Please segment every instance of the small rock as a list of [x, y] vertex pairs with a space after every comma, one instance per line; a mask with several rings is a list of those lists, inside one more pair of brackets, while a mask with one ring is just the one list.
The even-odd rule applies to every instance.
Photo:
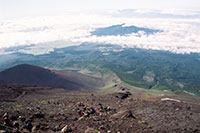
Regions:
[[126, 117], [127, 118], [132, 118], [136, 119], [136, 118], [132, 113], [132, 112], [127, 110], [125, 111], [121, 111], [117, 113], [112, 115], [111, 118], [119, 119], [120, 118], [121, 119]]
[[30, 121], [26, 121], [28, 122], [25, 122], [24, 126], [22, 127], [30, 131], [31, 133], [31, 131], [33, 127], [33, 126]]
[[103, 125], [99, 127], [99, 129], [104, 130], [105, 130], [105, 127]]
[[131, 111], [128, 111], [127, 115], [124, 116], [126, 117], [136, 119], [136, 118], [132, 113]]
[[115, 96], [117, 98], [121, 98], [119, 99], [123, 100], [127, 98], [131, 95], [133, 95], [131, 93], [127, 91], [128, 92], [122, 93], [116, 93]]
[[53, 128], [51, 129], [55, 132], [61, 130], [60, 126], [56, 125], [58, 126], [56, 126]]
[[179, 111], [179, 108], [176, 108], [176, 111]]
[[109, 106], [106, 108], [106, 111], [110, 111], [111, 110]]
[[36, 132], [37, 130], [36, 131], [36, 126], [33, 126], [31, 133], [32, 132]]
[[129, 97], [131, 94], [130, 92], [126, 92], [126, 93], [123, 94], [125, 95], [122, 95], [121, 99], [125, 99]]
[[11, 118], [9, 118], [13, 121], [16, 121], [17, 119], [17, 117], [15, 116], [11, 116]]
[[193, 130], [193, 133], [198, 133], [199, 131], [200, 130], [197, 129]]
[[88, 114], [94, 114], [96, 112], [94, 108], [89, 108]]
[[32, 131], [33, 132], [38, 132], [36, 131], [40, 129], [40, 124], [36, 126], [33, 126]]
[[101, 133], [99, 131], [92, 128], [90, 128], [88, 127], [85, 131], [85, 133]]
[[72, 120], [77, 121], [79, 119], [76, 117]]
[[82, 120], [84, 117], [85, 116], [83, 116], [79, 118], [78, 121]]
[[5, 130], [0, 130], [0, 133], [7, 133], [7, 131]]
[[67, 124], [61, 131], [61, 133], [67, 133], [72, 132], [72, 130]]
[[15, 121], [14, 120], [13, 125], [15, 128], [19, 128], [19, 124], [18, 121]]
[[44, 118], [45, 115], [40, 113], [38, 113], [34, 114], [31, 118], [31, 119], [35, 119], [38, 118], [39, 119]]
[[21, 122], [25, 122], [26, 120], [27, 119], [23, 116], [19, 116], [19, 120], [20, 118]]

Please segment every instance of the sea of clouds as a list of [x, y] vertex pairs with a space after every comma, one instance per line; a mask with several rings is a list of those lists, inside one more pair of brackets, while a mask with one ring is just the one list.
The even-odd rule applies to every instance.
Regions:
[[[51, 42], [58, 41], [62, 41], [71, 42], [75, 44], [84, 42], [101, 43], [108, 43], [121, 45], [127, 47], [134, 47], [147, 49], [160, 50], [170, 51], [176, 53], [200, 53], [200, 12], [196, 11], [169, 11], [147, 10], [137, 10], [130, 9], [126, 10], [117, 10], [95, 11], [67, 11], [61, 15], [36, 17], [32, 17], [11, 19], [0, 19], [0, 49], [16, 46], [25, 45], [46, 43]], [[124, 23], [128, 26], [133, 25], [135, 26], [150, 28], [161, 30], [164, 31], [151, 35], [146, 35], [143, 31], [136, 34], [131, 34], [123, 36], [94, 36], [89, 33], [97, 28], [105, 27]]]

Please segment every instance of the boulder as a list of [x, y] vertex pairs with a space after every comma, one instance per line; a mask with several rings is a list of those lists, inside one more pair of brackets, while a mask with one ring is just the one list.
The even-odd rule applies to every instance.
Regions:
[[126, 99], [127, 98], [131, 95], [133, 95], [131, 93], [127, 91], [128, 92], [122, 93], [118, 93], [114, 94], [116, 98], [118, 98], [122, 100]]

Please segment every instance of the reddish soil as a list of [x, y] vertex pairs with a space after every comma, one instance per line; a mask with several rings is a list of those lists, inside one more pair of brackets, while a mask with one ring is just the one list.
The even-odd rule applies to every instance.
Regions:
[[[32, 91], [28, 92], [12, 102], [0, 102], [0, 130], [8, 132], [42, 132], [47, 133], [60, 132], [65, 126], [65, 132], [82, 133], [92, 132], [97, 133], [95, 132], [109, 133], [107, 132], [116, 133], [118, 132], [123, 133], [148, 132], [186, 132], [184, 133], [193, 132], [200, 133], [200, 106], [196, 105], [195, 106], [185, 103], [181, 103], [170, 101], [147, 101], [139, 99], [135, 99], [132, 94], [128, 92], [108, 94], [96, 93], [91, 93], [84, 91], [66, 91], [59, 89], [36, 88], [32, 87]], [[5, 119], [5, 114], [7, 118]]]
[[61, 76], [50, 70], [40, 67], [32, 65], [26, 64], [22, 64], [8, 69], [4, 71], [0, 72], [0, 81], [13, 82], [13, 83], [29, 85], [36, 85], [42, 87], [65, 88], [63, 89], [70, 90], [75, 90], [88, 89], [82, 84], [78, 83], [75, 81], [71, 79], [66, 76], [66, 77]]

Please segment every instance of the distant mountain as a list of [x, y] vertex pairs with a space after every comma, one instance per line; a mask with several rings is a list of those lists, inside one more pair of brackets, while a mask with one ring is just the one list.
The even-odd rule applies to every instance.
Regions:
[[142, 31], [144, 32], [148, 35], [153, 34], [158, 32], [162, 32], [161, 30], [157, 30], [148, 28], [145, 28], [133, 26], [123, 26], [126, 24], [121, 24], [119, 25], [114, 25], [109, 27], [103, 28], [98, 28], [94, 31], [91, 32], [92, 35], [101, 36], [117, 35], [125, 35], [133, 33], [139, 33], [137, 32]]
[[0, 72], [0, 80], [2, 81], [11, 82], [19, 84], [32, 85], [36, 85], [42, 87], [65, 88], [63, 89], [71, 90], [75, 90], [86, 89], [86, 87], [82, 84], [78, 83], [75, 81], [74, 81], [69, 77], [65, 77], [61, 76], [50, 70], [40, 67], [32, 65], [26, 64], [21, 64], [23, 65], [18, 65], [14, 67], [8, 69], [4, 71]]

